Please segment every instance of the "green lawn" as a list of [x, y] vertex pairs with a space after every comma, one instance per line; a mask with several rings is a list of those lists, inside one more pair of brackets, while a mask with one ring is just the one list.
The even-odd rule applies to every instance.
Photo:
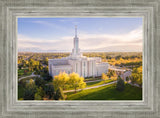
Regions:
[[[28, 71], [30, 70], [26, 69], [18, 69], [18, 78], [31, 75], [33, 73]], [[25, 71], [26, 71], [26, 72], [25, 73]]]
[[115, 89], [115, 85], [117, 84], [113, 84], [109, 85], [93, 89], [84, 90], [76, 93], [72, 92], [73, 93], [66, 93], [67, 97], [67, 100], [142, 100], [142, 89], [134, 86], [132, 86], [128, 84], [126, 84], [125, 89], [124, 91], [120, 92]]
[[92, 82], [86, 83], [87, 86], [85, 87], [89, 87], [96, 86], [108, 83], [113, 81], [115, 80], [106, 80], [105, 82], [103, 81]]
[[91, 77], [88, 77], [83, 80], [85, 81], [89, 81], [96, 80], [100, 80], [101, 79], [101, 75], [100, 77], [93, 77], [95, 78]]

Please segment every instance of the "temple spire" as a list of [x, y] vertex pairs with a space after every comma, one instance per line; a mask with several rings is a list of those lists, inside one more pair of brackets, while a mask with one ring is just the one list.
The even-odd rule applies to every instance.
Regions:
[[72, 50], [72, 55], [80, 55], [79, 42], [79, 38], [77, 36], [77, 26], [75, 24], [75, 35], [73, 43], [74, 46]]
[[75, 37], [77, 37], [77, 25], [75, 25]]

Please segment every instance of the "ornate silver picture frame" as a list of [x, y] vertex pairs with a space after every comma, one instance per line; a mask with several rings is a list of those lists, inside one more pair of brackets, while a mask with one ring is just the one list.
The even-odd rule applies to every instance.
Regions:
[[[158, 80], [160, 76], [159, 72], [159, 63], [160, 59], [159, 48], [159, 42], [160, 34], [159, 36], [160, 27], [159, 20], [160, 16], [159, 14], [160, 10], [159, 6], [160, 2], [159, 0], [114, 0], [116, 1], [108, 0], [80, 0], [82, 1], [70, 0], [67, 1], [63, 0], [20, 0], [0, 0], [0, 6], [1, 10], [0, 15], [1, 15], [0, 20], [0, 37], [1, 35], [0, 44], [0, 87], [0, 118], [9, 118], [7, 117], [16, 118], [25, 118], [46, 117], [50, 118], [55, 117], [55, 118], [60, 117], [74, 117], [72, 118], [79, 117], [105, 117], [122, 118], [126, 117], [141, 118], [155, 118], [160, 117], [160, 113], [159, 108], [160, 108], [159, 93], [159, 85], [160, 81]], [[18, 101], [17, 98], [17, 31], [17, 17], [32, 17], [41, 17], [39, 16], [47, 17], [77, 17], [85, 16], [90, 17], [100, 17], [126, 16], [143, 17], [143, 24], [144, 22], [143, 31], [144, 31], [143, 38], [144, 36], [143, 45], [143, 101], [76, 101]]]

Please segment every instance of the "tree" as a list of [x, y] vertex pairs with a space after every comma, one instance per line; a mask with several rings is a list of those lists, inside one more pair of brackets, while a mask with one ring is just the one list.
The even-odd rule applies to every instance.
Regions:
[[37, 92], [36, 92], [34, 97], [36, 101], [37, 100], [43, 100], [43, 98], [45, 94], [45, 93], [42, 88], [43, 87], [39, 87], [38, 89], [37, 87]]
[[125, 87], [125, 84], [123, 79], [119, 76], [117, 80], [116, 90], [117, 89], [119, 91], [123, 91]]
[[59, 87], [56, 92], [55, 96], [55, 100], [64, 100], [65, 99], [64, 94], [62, 88]]
[[46, 57], [44, 61], [44, 64], [48, 65], [48, 57]]
[[110, 79], [111, 77], [111, 75], [109, 71], [107, 74], [107, 75]]
[[123, 56], [119, 55], [114, 58], [117, 60], [118, 60]]
[[48, 75], [50, 74], [48, 72], [45, 77], [42, 78], [46, 81], [52, 81], [53, 80], [52, 76]]
[[113, 77], [117, 77], [117, 75], [115, 71], [112, 71], [112, 75]]
[[36, 100], [42, 100], [42, 97], [37, 93], [35, 93], [34, 98]]
[[134, 84], [138, 84], [141, 88], [142, 86], [142, 66], [138, 67], [140, 68], [134, 68], [130, 77], [131, 79], [131, 83]]
[[60, 74], [56, 76], [54, 76], [53, 83], [53, 85], [56, 91], [60, 86], [64, 91], [64, 89], [67, 85], [69, 78], [68, 74], [64, 73], [66, 72], [61, 73], [60, 71]]
[[127, 75], [126, 80], [128, 84], [129, 81], [129, 77]]
[[139, 77], [137, 81], [137, 83], [141, 88], [142, 86], [142, 75], [139, 75]]
[[104, 82], [110, 78], [104, 73], [102, 73], [102, 78], [104, 81]]
[[136, 83], [139, 77], [139, 75], [135, 73], [132, 73], [131, 78], [131, 83], [134, 84]]
[[50, 99], [54, 97], [54, 89], [53, 85], [49, 85], [45, 87], [45, 94], [50, 97], [48, 98]]
[[84, 78], [79, 76], [79, 74], [72, 72], [74, 73], [72, 73], [68, 76], [70, 77], [69, 82], [70, 86], [74, 88], [75, 89], [75, 93], [78, 88], [82, 89], [85, 88], [86, 84], [84, 81]]
[[25, 89], [24, 95], [23, 98], [25, 100], [34, 100], [34, 91], [31, 89]]
[[34, 100], [34, 95], [36, 91], [36, 87], [35, 83], [33, 79], [30, 79], [29, 83], [26, 85], [26, 87], [23, 98], [25, 99], [23, 100]]
[[113, 77], [117, 77], [117, 75], [115, 71], [111, 70], [109, 70], [107, 74], [107, 75], [110, 79], [113, 75]]
[[26, 87], [35, 91], [36, 87], [35, 83], [33, 79], [30, 79], [28, 85], [27, 83]]
[[106, 56], [106, 59], [111, 59], [113, 57], [109, 56]]
[[35, 80], [35, 84], [39, 87], [40, 87], [44, 88], [46, 83], [44, 80], [38, 77], [36, 77]]

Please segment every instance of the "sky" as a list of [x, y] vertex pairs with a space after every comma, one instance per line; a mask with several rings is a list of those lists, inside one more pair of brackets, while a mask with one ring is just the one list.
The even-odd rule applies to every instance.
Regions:
[[71, 51], [73, 47], [73, 40], [75, 33], [75, 25], [77, 25], [78, 34], [79, 40], [79, 46], [82, 51], [95, 51], [118, 52], [141, 52], [142, 50], [143, 32], [142, 28], [143, 26], [143, 19], [139, 17], [111, 18], [94, 18], [92, 17], [88, 18], [84, 17], [85, 18], [18, 18], [18, 51], [20, 52], [24, 51], [35, 52], [53, 52], [57, 51], [62, 52], [71, 52]]

